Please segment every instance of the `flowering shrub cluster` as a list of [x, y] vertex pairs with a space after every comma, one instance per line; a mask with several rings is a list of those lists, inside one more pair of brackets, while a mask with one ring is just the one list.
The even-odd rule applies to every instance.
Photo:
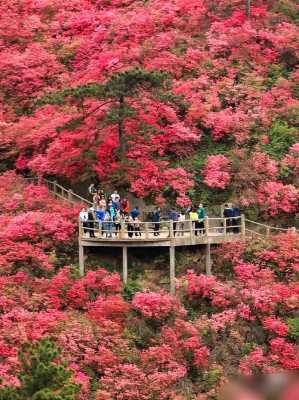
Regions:
[[216, 188], [223, 189], [228, 185], [230, 181], [229, 166], [230, 163], [226, 156], [220, 155], [212, 155], [208, 157], [207, 162], [203, 172], [204, 177], [204, 181], [208, 186]]
[[[20, 383], [18, 374], [23, 368], [17, 353], [26, 345], [49, 339], [61, 349], [60, 359], [71, 372], [71, 380], [80, 387], [73, 400], [86, 400], [91, 397], [102, 400], [150, 400], [154, 398], [165, 400], [176, 398], [183, 400], [213, 400], [227, 380], [238, 373], [246, 375], [299, 369], [298, 328], [299, 287], [297, 278], [299, 267], [299, 235], [293, 231], [278, 235], [268, 243], [238, 243], [223, 245], [215, 255], [214, 276], [199, 275], [190, 270], [178, 281], [178, 297], [174, 297], [165, 292], [136, 292], [131, 301], [125, 300], [119, 275], [100, 268], [88, 271], [84, 277], [79, 278], [73, 269], [62, 264], [61, 246], [72, 248], [72, 230], [75, 226], [72, 209], [62, 210], [63, 204], [51, 198], [44, 187], [27, 185], [23, 179], [12, 173], [6, 173], [0, 177], [1, 184], [0, 205], [4, 222], [2, 226], [3, 236], [0, 262], [0, 365], [1, 387], [17, 387]], [[47, 219], [60, 219], [65, 229], [60, 233], [60, 225]], [[13, 197], [15, 203], [8, 205]], [[47, 206], [46, 218], [43, 210]]]
[[[298, 69], [299, 39], [297, 19], [298, 9], [295, 0], [268, 1], [258, 0], [251, 5], [251, 19], [246, 18], [244, 0], [224, 0], [220, 2], [175, 0], [171, 1], [151, 0], [145, 4], [139, 1], [116, 0], [110, 1], [66, 0], [23, 1], [21, 8], [16, 1], [2, 0], [0, 8], [0, 159], [20, 170], [30, 169], [39, 174], [53, 174], [75, 182], [86, 180], [91, 173], [110, 183], [121, 180], [136, 196], [154, 199], [161, 204], [169, 197], [176, 198], [179, 206], [187, 206], [194, 192], [202, 192], [206, 201], [215, 202], [215, 187], [218, 195], [227, 198], [232, 189], [243, 205], [260, 207], [268, 214], [273, 215], [277, 204], [282, 201], [280, 212], [293, 215], [298, 183]], [[105, 84], [114, 74], [138, 68], [151, 74], [161, 70], [168, 74], [167, 90], [150, 91], [146, 83], [136, 91], [127, 93], [124, 109], [119, 113], [119, 102], [98, 93], [86, 98], [86, 87], [79, 90], [76, 97], [57, 95], [55, 105], [35, 102], [46, 95], [92, 83]], [[126, 142], [123, 157], [119, 157], [121, 140]], [[121, 115], [123, 126], [120, 135], [118, 122]], [[269, 196], [271, 202], [263, 202]]]

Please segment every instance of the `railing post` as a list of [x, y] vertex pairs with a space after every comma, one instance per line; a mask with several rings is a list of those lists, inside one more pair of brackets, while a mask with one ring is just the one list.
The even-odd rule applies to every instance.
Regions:
[[227, 234], [227, 222], [226, 218], [223, 218], [224, 232], [225, 237]]
[[81, 277], [84, 276], [84, 248], [82, 244], [81, 245], [81, 241], [79, 238], [79, 272]]
[[246, 233], [246, 229], [245, 216], [243, 213], [241, 216], [241, 234], [243, 239], [245, 239]]
[[206, 245], [206, 275], [210, 276], [211, 274], [212, 276], [212, 270], [211, 253], [211, 246], [209, 240], [208, 243]]
[[128, 280], [128, 264], [127, 251], [127, 247], [125, 246], [123, 246], [123, 283], [126, 284], [127, 284]]
[[80, 218], [78, 218], [78, 223], [79, 237], [80, 239], [83, 235], [83, 226], [82, 222]]
[[149, 227], [147, 222], [144, 223], [145, 229], [145, 238], [148, 239], [149, 237]]
[[173, 296], [175, 293], [175, 247], [172, 242], [169, 248], [170, 260], [170, 292]]
[[194, 244], [194, 233], [195, 233], [193, 229], [193, 222], [190, 218], [188, 222], [189, 223], [189, 227], [190, 233], [191, 244]]
[[174, 233], [173, 220], [170, 220], [169, 222], [169, 226], [170, 238], [174, 239], [172, 238], [174, 238]]
[[55, 197], [57, 193], [57, 181], [55, 181], [57, 180], [53, 181], [53, 191]]
[[209, 236], [209, 220], [208, 216], [205, 216], [204, 221], [205, 235], [208, 236]]
[[268, 225], [266, 228], [266, 238], [269, 238], [270, 234], [270, 228]]
[[71, 202], [72, 202], [72, 191], [70, 188], [68, 191], [68, 201]]

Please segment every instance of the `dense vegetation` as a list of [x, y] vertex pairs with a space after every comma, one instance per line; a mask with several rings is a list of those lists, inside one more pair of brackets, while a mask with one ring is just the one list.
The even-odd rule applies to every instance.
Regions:
[[232, 200], [238, 201], [252, 213], [283, 217], [295, 215], [298, 203], [298, 123], [299, 93], [298, 60], [299, 56], [298, 7], [293, 0], [257, 0], [252, 4], [250, 20], [245, 16], [245, 0], [204, 1], [184, 1], [68, 0], [64, 2], [53, 0], [5, 0], [1, 2], [0, 47], [0, 143], [2, 164], [12, 166], [14, 162], [20, 171], [29, 170], [39, 174], [54, 175], [73, 182], [91, 181], [96, 175], [108, 188], [112, 184], [158, 202], [173, 201], [185, 206], [191, 199], [209, 204]]
[[213, 277], [186, 271], [178, 280], [178, 297], [162, 292], [142, 291], [134, 281], [123, 287], [119, 276], [96, 265], [83, 278], [79, 278], [76, 262], [77, 220], [80, 205], [72, 207], [53, 198], [44, 186], [29, 185], [22, 177], [22, 173], [54, 177], [70, 184], [86, 184], [98, 178], [105, 189], [117, 188], [158, 204], [173, 203], [182, 206], [201, 201], [208, 206], [228, 201], [238, 202], [253, 219], [263, 218], [288, 226], [298, 225], [299, 129], [299, 8], [295, 0], [254, 0], [249, 17], [245, 15], [245, 0], [0, 0], [0, 239], [0, 400], [216, 400], [223, 384], [238, 374], [246, 375], [299, 369], [299, 283], [299, 237], [293, 229], [265, 242], [240, 243], [220, 247], [214, 256]]
[[2, 383], [0, 400], [56, 400], [95, 399], [100, 400], [205, 399], [214, 400], [225, 382], [239, 373], [246, 374], [299, 369], [298, 343], [299, 333], [298, 307], [299, 303], [299, 235], [292, 231], [276, 237], [269, 244], [253, 242], [248, 245], [242, 243], [220, 247], [214, 258], [214, 277], [198, 274], [190, 270], [180, 277], [178, 284], [178, 298], [173, 297], [164, 292], [143, 292], [132, 283], [123, 289], [118, 274], [109, 272], [97, 266], [89, 271], [84, 278], [79, 278], [76, 265], [70, 264], [75, 247], [76, 211], [53, 199], [42, 186], [29, 186], [12, 172], [6, 172], [0, 179], [1, 228], [0, 273], [0, 325], [1, 329], [0, 352], [0, 372]]

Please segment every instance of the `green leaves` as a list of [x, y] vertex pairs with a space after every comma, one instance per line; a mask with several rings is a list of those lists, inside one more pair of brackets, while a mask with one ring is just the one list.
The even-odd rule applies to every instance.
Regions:
[[163, 87], [166, 83], [168, 75], [164, 72], [159, 71], [149, 72], [138, 68], [114, 74], [109, 79], [105, 84], [100, 84], [95, 82], [73, 88], [71, 88], [56, 92], [47, 95], [37, 101], [36, 105], [38, 108], [47, 104], [58, 105], [64, 104], [67, 98], [71, 98], [78, 101], [82, 101], [86, 98], [107, 99], [113, 99], [117, 100], [121, 97], [131, 97], [137, 94], [140, 89], [149, 90]]
[[0, 400], [75, 400], [80, 387], [71, 381], [72, 375], [71, 371], [66, 369], [64, 365], [58, 363], [57, 359], [59, 355], [59, 350], [51, 340], [44, 339], [36, 344], [28, 344], [19, 355], [19, 359], [21, 364], [21, 370], [18, 376], [20, 383], [20, 387], [6, 387], [0, 388]]
[[270, 129], [268, 136], [269, 136], [269, 143], [261, 146], [264, 151], [271, 157], [277, 160], [282, 159], [287, 152], [290, 146], [295, 143], [298, 139], [298, 131], [294, 128], [289, 127], [287, 123], [280, 121], [275, 121]]

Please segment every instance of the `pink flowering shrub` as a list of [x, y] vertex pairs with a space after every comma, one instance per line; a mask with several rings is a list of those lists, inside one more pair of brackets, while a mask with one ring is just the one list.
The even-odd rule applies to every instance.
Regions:
[[280, 212], [288, 213], [292, 213], [296, 211], [298, 207], [299, 195], [298, 190], [292, 185], [284, 185], [280, 182], [273, 181], [269, 181], [260, 185], [258, 189], [256, 194], [258, 203], [266, 210], [268, 214], [272, 216], [277, 216]]
[[180, 304], [178, 300], [166, 293], [145, 292], [143, 293], [137, 293], [134, 297], [132, 301], [132, 307], [137, 311], [144, 317], [149, 319], [153, 319], [158, 321], [162, 321], [170, 317], [181, 316], [185, 315], [185, 311]]
[[203, 170], [204, 183], [210, 187], [214, 188], [223, 189], [227, 187], [230, 181], [230, 162], [226, 156], [222, 155], [209, 155], [207, 161], [207, 162]]

